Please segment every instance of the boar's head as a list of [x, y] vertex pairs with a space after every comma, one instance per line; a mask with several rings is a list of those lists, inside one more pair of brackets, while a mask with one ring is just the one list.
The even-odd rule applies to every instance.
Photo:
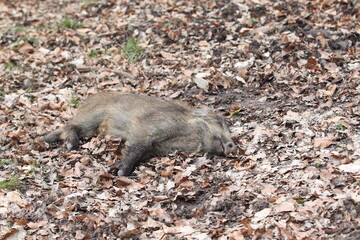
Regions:
[[194, 110], [191, 114], [197, 117], [196, 122], [197, 125], [200, 129], [202, 137], [203, 135], [202, 143], [203, 147], [203, 151], [211, 154], [218, 155], [228, 155], [231, 153], [236, 153], [237, 148], [235, 144], [232, 140], [230, 131], [224, 118], [215, 114], [210, 109], [204, 108], [206, 109]]

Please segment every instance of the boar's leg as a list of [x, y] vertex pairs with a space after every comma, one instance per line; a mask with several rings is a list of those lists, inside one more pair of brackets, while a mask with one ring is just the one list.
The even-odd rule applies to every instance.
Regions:
[[63, 131], [63, 129], [58, 129], [56, 130], [51, 132], [40, 138], [39, 141], [43, 141], [49, 143], [53, 143], [61, 140], [61, 135]]
[[129, 146], [128, 146], [126, 150], [127, 154], [124, 160], [116, 162], [110, 166], [110, 172], [114, 174], [115, 174], [117, 170], [117, 176], [128, 176], [133, 172], [135, 168], [143, 159], [146, 153], [148, 148], [145, 146], [141, 144], [133, 144]]
[[75, 149], [77, 148], [79, 144], [79, 140], [78, 133], [80, 131], [78, 127], [71, 125], [69, 125], [65, 127], [51, 132], [40, 138], [39, 141], [43, 141], [49, 143], [53, 143], [58, 141], [63, 140], [66, 142], [66, 147], [70, 150]]
[[[104, 109], [96, 109], [96, 105], [95, 107], [90, 105], [85, 108], [80, 108], [78, 113], [76, 117], [67, 125], [63, 128], [54, 131], [49, 133], [40, 139], [40, 141], [44, 141], [50, 143], [56, 142], [57, 141], [62, 140], [66, 142], [66, 146], [68, 150], [72, 150], [78, 148], [79, 143], [79, 139], [85, 137], [90, 137], [98, 134], [100, 125], [104, 120]], [[91, 107], [94, 109], [87, 109]]]
[[79, 133], [81, 130], [80, 128], [74, 125], [69, 125], [65, 127], [62, 134], [61, 133], [61, 138], [65, 140], [66, 146], [68, 150], [72, 150], [78, 148], [79, 144]]

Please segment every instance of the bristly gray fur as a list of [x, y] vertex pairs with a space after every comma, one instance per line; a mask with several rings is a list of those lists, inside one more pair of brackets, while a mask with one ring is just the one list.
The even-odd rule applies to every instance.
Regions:
[[236, 151], [236, 147], [231, 138], [230, 132], [223, 118], [215, 114], [209, 109], [194, 109], [188, 106], [159, 98], [141, 95], [129, 94], [103, 93], [99, 93], [88, 98], [79, 108], [76, 116], [64, 127], [49, 133], [39, 140], [51, 143], [61, 140], [65, 141], [68, 149], [70, 150], [78, 147], [80, 138], [102, 134], [111, 135], [119, 137], [126, 141], [124, 164], [117, 162], [111, 166], [111, 171], [120, 173], [120, 175], [129, 175], [139, 163], [151, 157], [162, 156], [177, 150], [188, 152], [207, 152], [216, 155], [226, 155]]

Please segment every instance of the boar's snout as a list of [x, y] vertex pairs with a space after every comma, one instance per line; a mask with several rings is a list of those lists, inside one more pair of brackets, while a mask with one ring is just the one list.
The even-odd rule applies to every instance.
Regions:
[[234, 153], [235, 155], [236, 151], [236, 148], [237, 150], [235, 143], [232, 141], [230, 141], [224, 144], [224, 152], [225, 156], [229, 155], [230, 153]]
[[206, 151], [210, 153], [215, 155], [226, 156], [232, 153], [236, 154], [237, 152], [237, 147], [235, 143], [229, 138], [222, 136], [224, 137], [216, 137], [218, 136], [214, 137], [212, 142], [211, 149], [206, 149]]

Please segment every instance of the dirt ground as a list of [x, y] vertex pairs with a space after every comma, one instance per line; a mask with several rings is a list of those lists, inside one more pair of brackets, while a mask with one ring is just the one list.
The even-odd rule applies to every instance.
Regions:
[[[0, 7], [0, 239], [283, 239], [360, 239], [360, 49], [359, 0], [306, 1], [235, 0], [229, 1], [209, 0], [174, 1], [78, 0], [18, 1], [2, 0]], [[119, 139], [111, 136], [100, 136], [83, 140], [79, 150], [67, 151], [63, 144], [47, 144], [37, 141], [40, 136], [65, 124], [74, 114], [79, 103], [89, 95], [104, 91], [143, 94], [184, 102], [195, 107], [208, 106], [227, 119], [235, 142], [238, 146], [238, 153], [228, 157], [211, 156], [207, 154], [187, 154], [179, 152], [140, 164], [131, 177], [117, 177], [108, 173], [109, 165], [123, 158], [118, 152]]]

